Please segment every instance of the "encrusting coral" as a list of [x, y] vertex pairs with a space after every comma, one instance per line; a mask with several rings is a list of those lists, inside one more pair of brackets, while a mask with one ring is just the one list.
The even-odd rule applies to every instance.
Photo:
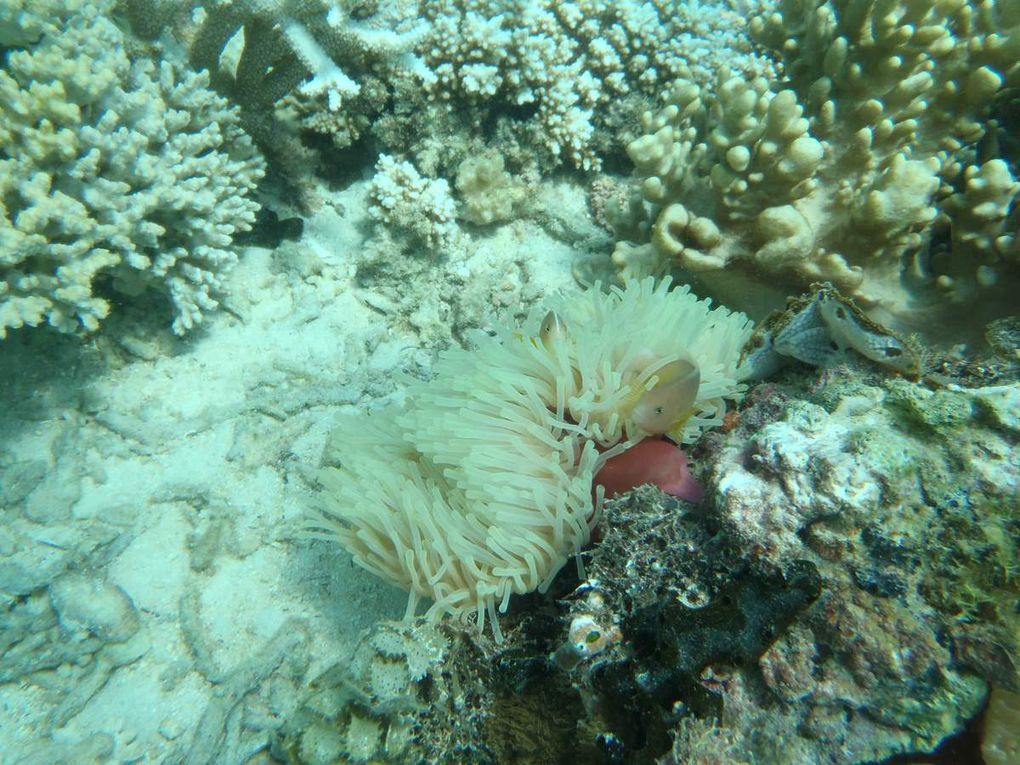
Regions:
[[532, 309], [524, 329], [499, 328], [494, 336], [481, 335], [472, 350], [450, 350], [440, 357], [434, 381], [409, 385], [405, 406], [342, 419], [333, 434], [320, 479], [325, 491], [320, 509], [307, 523], [311, 535], [340, 541], [364, 568], [410, 590], [409, 614], [422, 597], [434, 600], [426, 615], [476, 614], [480, 630], [489, 616], [498, 635], [495, 609], [506, 610], [510, 596], [544, 588], [569, 558], [585, 546], [598, 519], [598, 501], [593, 496], [593, 477], [604, 463], [650, 435], [667, 435], [677, 443], [692, 443], [704, 429], [721, 424], [728, 400], [738, 400], [744, 390], [736, 378], [736, 362], [752, 328], [746, 317], [697, 299], [685, 288], [670, 291], [668, 282], [648, 279], [605, 294], [596, 289], [574, 298], [557, 298], [543, 321], [539, 309]]
[[623, 279], [674, 271], [709, 288], [729, 304], [752, 311], [769, 286], [785, 294], [804, 290], [811, 282], [827, 280], [886, 324], [894, 317], [901, 328], [928, 329], [925, 308], [948, 301], [993, 308], [1004, 303], [1020, 272], [1016, 214], [1011, 212], [1020, 189], [996, 140], [995, 104], [1020, 84], [1020, 4], [1003, 0], [927, 2], [909, 0], [783, 0], [775, 12], [752, 19], [751, 36], [781, 55], [786, 79], [748, 78], [722, 70], [711, 89], [686, 74], [675, 83], [662, 109], [644, 116], [644, 134], [627, 147], [640, 179], [641, 200], [615, 215], [621, 241], [612, 257]]
[[174, 310], [173, 331], [183, 334], [216, 306], [221, 277], [236, 261], [231, 236], [250, 227], [259, 205], [248, 196], [265, 170], [262, 159], [238, 124], [237, 110], [207, 88], [208, 74], [178, 73], [166, 61], [157, 67], [148, 59], [129, 60], [124, 34], [109, 17], [113, 0], [83, 3], [65, 0], [50, 19], [22, 10], [2, 33], [16, 45], [5, 51], [5, 68], [0, 71], [0, 339], [9, 328], [46, 323], [63, 332], [95, 330], [112, 306], [97, 286], [111, 286], [120, 293], [135, 294], [150, 288], [168, 295]]

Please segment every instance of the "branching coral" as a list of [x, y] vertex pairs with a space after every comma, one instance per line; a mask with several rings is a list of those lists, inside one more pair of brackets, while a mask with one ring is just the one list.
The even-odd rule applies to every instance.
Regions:
[[644, 117], [645, 135], [632, 142], [628, 150], [643, 181], [640, 189], [645, 204], [617, 214], [620, 229], [645, 241], [622, 242], [613, 257], [624, 279], [676, 269], [739, 302], [765, 282], [798, 292], [813, 281], [828, 280], [866, 307], [887, 309], [905, 321], [911, 304], [900, 283], [906, 280], [918, 293], [937, 290], [952, 301], [986, 300], [1020, 272], [1020, 249], [1014, 236], [1019, 222], [1010, 212], [1020, 188], [1005, 160], [985, 156], [990, 147], [982, 143], [990, 110], [999, 95], [1020, 83], [1020, 5], [993, 1], [972, 5], [960, 0], [936, 3], [908, 0], [786, 0], [776, 13], [752, 20], [751, 35], [782, 54], [787, 80], [775, 82], [720, 73], [712, 90], [684, 75], [673, 89], [664, 108]]
[[[743, 390], [735, 378], [735, 364], [752, 327], [743, 316], [698, 300], [685, 289], [674, 291], [649, 279], [606, 294], [594, 290], [573, 299], [559, 299], [544, 323], [537, 308], [530, 313], [526, 330], [501, 328], [495, 337], [481, 336], [475, 349], [450, 351], [441, 357], [434, 382], [412, 384], [407, 393], [408, 407], [342, 419], [333, 435], [321, 479], [326, 491], [320, 513], [308, 523], [313, 534], [339, 540], [363, 567], [410, 590], [409, 611], [421, 597], [434, 600], [428, 615], [477, 613], [479, 627], [507, 607], [510, 595], [547, 587], [556, 572], [587, 543], [598, 513], [592, 499], [592, 479], [600, 466], [646, 436], [668, 433], [678, 442], [691, 442], [706, 428], [721, 424], [727, 399], [738, 399]], [[695, 393], [687, 384], [691, 375], [677, 374], [694, 366], [700, 371]]]
[[[518, 147], [529, 162], [550, 168], [564, 162], [586, 169], [598, 169], [607, 153], [618, 153], [635, 124], [633, 115], [661, 93], [686, 67], [698, 82], [708, 82], [722, 62], [745, 73], [771, 73], [774, 63], [751, 42], [746, 30], [746, 15], [771, 6], [773, 0], [704, 0], [700, 3], [679, 3], [674, 0], [577, 0], [565, 3], [548, 0], [433, 0], [428, 2], [293, 0], [218, 0], [169, 3], [165, 0], [120, 0], [136, 28], [151, 38], [170, 29], [186, 44], [192, 67], [211, 71], [215, 87], [242, 106], [243, 124], [275, 162], [294, 176], [311, 167], [310, 149], [299, 141], [295, 128], [328, 136], [336, 146], [346, 147], [369, 134], [391, 152], [439, 154], [440, 169], [415, 156], [421, 169], [453, 171], [471, 140], [483, 139], [510, 159]], [[449, 142], [449, 125], [462, 132], [462, 140]], [[181, 10], [198, 7], [202, 12], [189, 15]]]
[[[355, 77], [360, 73], [400, 66], [414, 70], [427, 79], [431, 76], [410, 51], [426, 30], [403, 3], [379, 2], [367, 18], [355, 13], [356, 3], [334, 3], [323, 0], [279, 0], [272, 2], [244, 1], [212, 3], [204, 9], [205, 16], [190, 45], [191, 64], [212, 71], [216, 82], [247, 108], [266, 108], [294, 88], [305, 97], [322, 97], [324, 107], [337, 112], [345, 100], [359, 94], [360, 86]], [[235, 61], [230, 51], [231, 41], [241, 32], [243, 46]]]
[[[172, 30], [187, 48], [189, 64], [196, 70], [208, 70], [213, 87], [240, 107], [242, 125], [295, 188], [304, 193], [306, 205], [312, 201], [304, 176], [312, 174], [315, 154], [299, 140], [296, 128], [332, 135], [338, 144], [346, 145], [357, 138], [366, 123], [366, 114], [376, 116], [388, 104], [388, 87], [402, 77], [413, 81], [418, 89], [433, 76], [412, 51], [427, 30], [416, 14], [414, 4], [394, 1], [371, 3], [319, 0], [220, 0], [168, 3], [164, 0], [121, 0], [136, 32], [152, 37]], [[282, 98], [286, 108], [276, 109]]]
[[17, 16], [26, 46], [6, 52], [6, 68], [0, 72], [0, 338], [10, 328], [46, 322], [61, 331], [94, 330], [110, 310], [110, 303], [97, 288], [103, 282], [126, 294], [152, 288], [168, 295], [175, 310], [173, 329], [181, 334], [200, 321], [203, 313], [216, 307], [221, 275], [237, 261], [230, 240], [235, 231], [249, 229], [258, 205], [248, 196], [263, 173], [263, 160], [238, 125], [237, 111], [209, 89], [206, 74], [177, 74], [168, 62], [157, 68], [148, 59], [128, 60], [123, 34], [107, 16], [113, 2], [80, 3], [68, 0], [61, 7], [60, 23], [23, 11]]
[[377, 171], [372, 180], [369, 211], [374, 218], [408, 234], [412, 238], [433, 251], [448, 248], [456, 239], [458, 232], [455, 221], [456, 207], [450, 192], [448, 183], [443, 179], [431, 179], [422, 177], [410, 162], [397, 160], [389, 155], [382, 154], [377, 164]]
[[597, 128], [609, 122], [612, 102], [626, 96], [655, 96], [687, 66], [704, 83], [723, 61], [742, 70], [759, 73], [771, 68], [766, 58], [756, 54], [744, 32], [742, 12], [748, 5], [726, 0], [708, 5], [659, 0], [644, 2], [517, 0], [511, 2], [446, 0], [421, 4], [424, 15], [433, 22], [423, 46], [423, 57], [438, 77], [431, 93], [439, 100], [460, 99], [480, 106], [534, 109], [532, 144], [544, 147], [550, 158], [586, 168], [599, 167]]

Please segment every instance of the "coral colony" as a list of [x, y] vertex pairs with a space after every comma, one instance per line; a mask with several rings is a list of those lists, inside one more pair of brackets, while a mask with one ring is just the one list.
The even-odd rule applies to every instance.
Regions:
[[[143, 377], [146, 414], [163, 398], [179, 421], [236, 397], [244, 413], [187, 427], [188, 467], [213, 459], [244, 466], [243, 490], [198, 488], [189, 471], [118, 511], [106, 481], [146, 457], [158, 481], [164, 430], [126, 422], [102, 370], [61, 399], [46, 385], [3, 408], [11, 446], [0, 453], [0, 703], [24, 718], [0, 729], [0, 751], [20, 746], [12, 762], [516, 763], [849, 765], [896, 760], [1020, 763], [1020, 0], [0, 0], [0, 353], [3, 384], [22, 392], [11, 375], [83, 351], [58, 377], [97, 357]], [[226, 671], [206, 616], [233, 626], [234, 611], [197, 583], [168, 605], [117, 555], [140, 539], [161, 557], [179, 537], [165, 577], [204, 583], [251, 561], [284, 556], [286, 571], [247, 600], [261, 645]], [[230, 353], [256, 348], [274, 358], [194, 402], [195, 371], [229, 361], [205, 344], [230, 331]], [[336, 640], [337, 624], [383, 589], [407, 592], [405, 618], [372, 622], [348, 656]], [[190, 717], [126, 718], [89, 736], [112, 696], [119, 710], [156, 708], [184, 687]], [[269, 475], [279, 482], [279, 524], [260, 526], [251, 496]], [[17, 445], [59, 423], [86, 435], [52, 437], [34, 457]], [[307, 327], [295, 356], [279, 360], [268, 346]], [[192, 371], [170, 383], [171, 348]], [[152, 507], [181, 523], [169, 531], [150, 520]], [[260, 608], [269, 588], [286, 606]]]

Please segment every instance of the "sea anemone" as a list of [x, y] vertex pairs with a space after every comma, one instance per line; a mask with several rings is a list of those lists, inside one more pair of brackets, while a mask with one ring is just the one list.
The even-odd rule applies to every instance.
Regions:
[[699, 504], [703, 498], [703, 490], [691, 473], [686, 455], [682, 450], [665, 439], [649, 437], [630, 447], [624, 452], [605, 461], [595, 476], [595, 485], [602, 488], [605, 499], [611, 499], [644, 484], [652, 484], [665, 493], [681, 498], [693, 504]]
[[746, 317], [698, 300], [685, 286], [671, 291], [669, 281], [646, 280], [604, 293], [597, 288], [532, 310], [522, 329], [502, 328], [493, 337], [479, 333], [473, 348], [450, 350], [440, 356], [433, 381], [410, 383], [405, 406], [341, 418], [330, 440], [322, 473], [323, 499], [306, 526], [313, 536], [338, 539], [362, 567], [409, 590], [408, 614], [414, 614], [420, 598], [432, 599], [426, 616], [475, 614], [480, 630], [488, 617], [498, 639], [497, 607], [504, 613], [511, 595], [545, 589], [567, 560], [582, 550], [598, 520], [599, 498], [592, 494], [593, 476], [606, 462], [649, 436], [667, 436], [678, 444], [693, 442], [705, 428], [721, 425], [728, 399], [737, 400], [744, 390], [736, 378], [736, 360], [753, 327]]

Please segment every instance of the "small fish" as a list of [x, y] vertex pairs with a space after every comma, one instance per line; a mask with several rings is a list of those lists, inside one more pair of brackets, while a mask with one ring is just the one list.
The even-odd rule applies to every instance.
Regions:
[[827, 328], [832, 341], [842, 348], [849, 347], [865, 357], [910, 378], [918, 379], [922, 370], [920, 358], [907, 343], [888, 330], [870, 319], [851, 301], [833, 292], [821, 291], [817, 299], [819, 313]]
[[631, 413], [631, 421], [645, 433], [652, 435], [660, 435], [673, 433], [684, 424], [693, 412], [700, 385], [700, 372], [696, 364], [686, 359], [677, 359], [663, 366], [656, 374], [657, 380], [652, 388], [645, 391], [638, 400]]
[[558, 314], [554, 311], [550, 310], [540, 325], [539, 335], [539, 339], [541, 343], [547, 350], [551, 351], [562, 344], [568, 336], [568, 330], [566, 324]]
[[786, 309], [772, 313], [760, 323], [743, 350], [738, 368], [738, 380], [762, 379], [776, 373], [790, 358], [823, 368], [837, 363], [851, 351], [909, 378], [916, 379], [922, 374], [921, 357], [912, 344], [868, 317], [853, 300], [842, 295], [829, 283], [811, 285], [811, 291], [798, 297], [788, 299]]

